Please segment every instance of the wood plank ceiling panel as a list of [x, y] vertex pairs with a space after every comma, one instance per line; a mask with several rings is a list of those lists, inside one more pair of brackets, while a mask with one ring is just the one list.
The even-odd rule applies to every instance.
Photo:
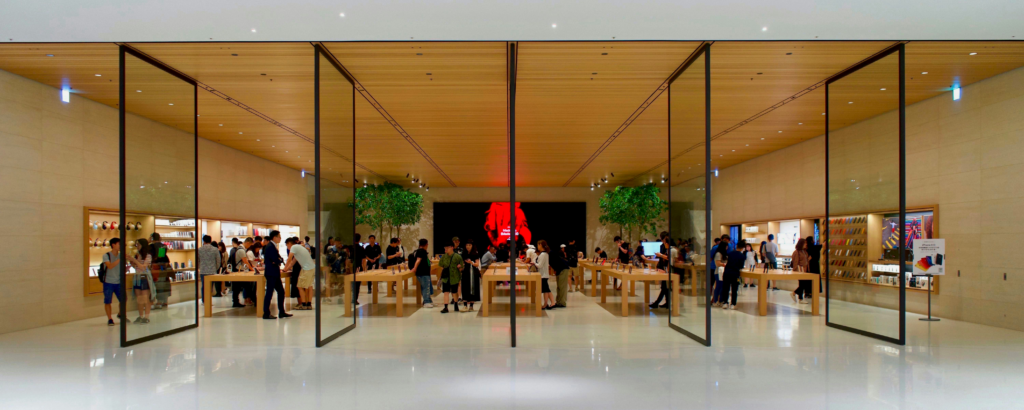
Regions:
[[[562, 186], [633, 112], [639, 107], [698, 46], [700, 42], [519, 42], [517, 81], [517, 186]], [[643, 117], [657, 114], [643, 113], [636, 122], [599, 157], [607, 156], [611, 159], [589, 166], [570, 186], [588, 186], [606, 175], [616, 174], [612, 181], [625, 181], [636, 175], [623, 170], [641, 169], [651, 161], [634, 162], [645, 155], [626, 152], [634, 149], [638, 152], [658, 149], [628, 139], [628, 135], [647, 137], [664, 134], [664, 123]]]
[[[458, 187], [498, 187], [508, 185], [506, 42], [433, 42], [415, 43], [395, 42], [391, 43], [325, 43], [326, 47], [357, 79], [448, 176]], [[363, 125], [372, 115], [382, 119], [380, 114], [359, 108], [358, 155], [390, 177], [404, 178], [407, 173], [433, 187], [449, 186], [447, 181], [400, 136], [387, 122]]]

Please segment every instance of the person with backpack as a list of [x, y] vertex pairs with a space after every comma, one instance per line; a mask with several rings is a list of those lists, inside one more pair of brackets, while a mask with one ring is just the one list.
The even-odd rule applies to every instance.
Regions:
[[108, 326], [114, 326], [115, 324], [112, 318], [112, 298], [115, 294], [120, 305], [124, 303], [123, 288], [120, 281], [121, 277], [122, 264], [120, 256], [120, 239], [115, 237], [111, 239], [109, 243], [112, 250], [104, 255], [100, 267], [98, 274], [100, 280], [103, 285], [104, 303], [105, 312], [108, 318]]
[[[230, 253], [230, 266], [232, 272], [241, 272], [246, 270], [253, 271], [255, 270], [247, 258], [246, 253], [246, 249], [252, 246], [252, 238], [246, 238], [245, 243], [240, 243], [237, 238], [233, 238], [232, 242], [234, 246]], [[238, 308], [253, 304], [253, 291], [247, 283], [235, 281], [231, 285], [233, 296], [233, 302], [232, 307]], [[245, 304], [239, 303], [239, 297], [243, 295], [244, 291]]]
[[199, 274], [199, 279], [201, 282], [201, 291], [200, 300], [205, 300], [205, 276], [216, 274], [221, 263], [221, 258], [219, 250], [212, 245], [212, 239], [210, 235], [204, 235], [202, 239], [204, 244], [197, 251]]

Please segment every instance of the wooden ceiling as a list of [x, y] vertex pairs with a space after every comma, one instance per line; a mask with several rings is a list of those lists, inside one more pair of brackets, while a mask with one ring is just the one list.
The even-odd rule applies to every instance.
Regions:
[[[667, 175], [669, 95], [672, 99], [672, 184], [698, 176], [703, 162], [702, 62], [695, 64], [677, 80], [674, 90], [661, 94], [598, 156], [597, 151], [701, 43], [694, 42], [520, 42], [517, 81], [517, 183], [521, 186], [588, 186], [608, 177], [607, 185], [653, 182]], [[355, 106], [356, 182], [380, 182], [384, 179], [414, 187], [406, 174], [432, 186], [507, 186], [508, 173], [506, 82], [506, 42], [345, 43], [323, 44], [377, 103], [377, 107], [339, 83], [331, 84], [332, 112]], [[296, 169], [312, 169], [314, 47], [310, 43], [142, 43], [129, 45], [204, 84], [198, 95], [200, 136]], [[717, 42], [711, 46], [713, 167], [723, 168], [824, 134], [824, 80], [890, 46], [891, 42]], [[79, 95], [110, 106], [118, 105], [118, 47], [111, 43], [0, 44], [0, 68], [55, 87], [66, 86]], [[1024, 44], [1013, 42], [909, 42], [907, 48], [907, 104], [911, 104], [1024, 65]], [[191, 107], [169, 74], [129, 66], [128, 110], [186, 130]], [[832, 115], [834, 128], [893, 109], [895, 69], [888, 57], [864, 72], [836, 84], [859, 84], [841, 97], [854, 101]], [[338, 183], [351, 184], [351, 150], [345, 150], [343, 133], [324, 130], [339, 145], [322, 153], [327, 175]], [[381, 112], [385, 112], [412, 140], [405, 138]], [[338, 115], [324, 121], [352, 121]], [[148, 73], [135, 81], [131, 72]]]

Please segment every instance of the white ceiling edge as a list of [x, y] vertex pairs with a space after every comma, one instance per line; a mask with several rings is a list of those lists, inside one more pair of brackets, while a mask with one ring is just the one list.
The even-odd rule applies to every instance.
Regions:
[[329, 1], [215, 0], [0, 0], [0, 42], [222, 41], [346, 41], [499, 40], [837, 40], [1024, 40], [1024, 1], [1016, 0], [724, 0], [720, 1], [654, 0], [581, 1], [577, 0], [376, 0]]

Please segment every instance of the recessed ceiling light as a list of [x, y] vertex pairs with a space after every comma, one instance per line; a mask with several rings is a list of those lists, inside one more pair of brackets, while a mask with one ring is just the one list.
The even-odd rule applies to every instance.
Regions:
[[879, 90], [883, 91], [886, 91], [886, 88], [882, 88]]
[[732, 150], [732, 152], [735, 152], [735, 150]]
[[782, 133], [784, 131], [781, 130], [779, 131], [778, 132], [778, 133]]
[[801, 123], [798, 123], [798, 125], [803, 125], [802, 121]]
[[974, 52], [972, 52], [970, 53], [968, 54], [972, 56], [974, 55], [976, 55], [979, 53]]
[[139, 90], [136, 90], [137, 93], [141, 93], [143, 91]]
[[761, 140], [764, 140], [766, 138], [761, 138]]
[[823, 112], [821, 115], [825, 115], [827, 114]]
[[260, 139], [256, 139], [257, 143], [258, 142], [262, 141]]
[[744, 145], [747, 146], [749, 146], [749, 144]]
[[928, 73], [929, 72], [925, 71], [920, 74], [924, 75], [927, 75]]
[[224, 125], [222, 124], [217, 124], [222, 127]]
[[762, 30], [763, 32], [768, 30], [768, 28], [769, 27], [765, 26], [761, 28], [763, 29]]
[[553, 28], [557, 28], [557, 24], [552, 24], [551, 27]]
[[847, 103], [849, 104], [853, 104], [853, 102], [851, 101], [849, 102]]
[[237, 133], [240, 134], [240, 135], [244, 133], [242, 132]]
[[340, 18], [341, 17], [345, 17], [345, 13], [341, 12], [343, 13], [339, 13]]
[[175, 105], [172, 103], [167, 104], [170, 106], [171, 106]]
[[103, 75], [99, 74], [95, 74], [96, 77], [100, 77]]
[[290, 152], [286, 150], [285, 152], [287, 153]]
[[54, 55], [52, 54], [46, 54], [47, 57], [54, 57]]
[[255, 28], [251, 29], [252, 34], [253, 33], [256, 33], [257, 32]]

